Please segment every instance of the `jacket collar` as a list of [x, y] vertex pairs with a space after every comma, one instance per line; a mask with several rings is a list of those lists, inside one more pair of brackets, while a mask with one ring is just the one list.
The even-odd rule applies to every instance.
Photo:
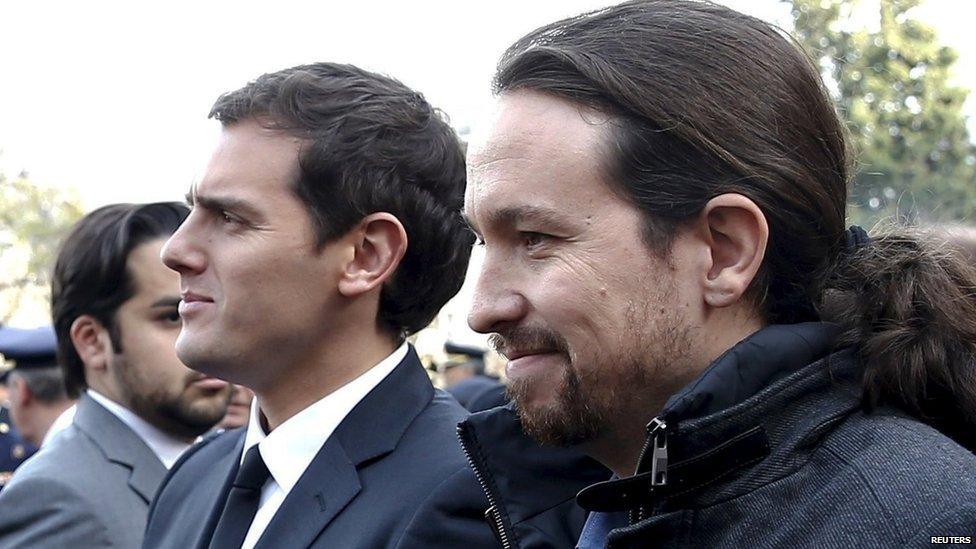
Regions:
[[82, 431], [101, 449], [107, 460], [131, 469], [128, 485], [149, 504], [156, 491], [166, 474], [166, 469], [158, 458], [142, 439], [118, 418], [86, 394], [82, 394], [78, 402], [73, 424]]
[[[513, 404], [474, 414], [458, 425], [458, 434], [463, 449], [488, 499], [490, 506], [488, 520], [500, 539], [511, 535], [518, 546], [531, 537], [532, 526], [524, 523], [554, 508], [572, 501], [579, 490], [593, 483], [607, 479], [611, 473], [598, 462], [575, 449], [542, 446], [524, 434]], [[585, 513], [580, 507], [570, 512], [581, 525]]]
[[275, 516], [264, 532], [259, 543], [275, 540], [277, 547], [307, 547], [349, 503], [361, 490], [358, 469], [368, 466], [368, 463], [393, 451], [411, 423], [432, 400], [435, 391], [412, 346], [406, 356], [393, 371], [378, 385], [351, 411], [324, 445], [282, 504]]
[[[652, 471], [654, 452], [652, 447], [639, 465], [637, 475], [594, 485], [581, 492], [578, 502], [587, 509], [601, 511], [631, 510], [660, 502], [667, 497], [673, 501], [693, 499], [700, 505], [737, 495], [743, 487], [731, 480], [748, 467], [762, 461], [764, 469], [784, 476], [801, 465], [804, 451], [832, 425], [858, 407], [861, 395], [857, 385], [858, 369], [849, 349], [832, 353], [837, 327], [824, 323], [806, 323], [796, 325], [770, 326], [742, 341], [715, 361], [693, 382], [670, 398], [659, 418], [666, 426], [667, 473], [664, 486], [654, 486]], [[648, 446], [655, 446], [653, 436], [649, 436]]]

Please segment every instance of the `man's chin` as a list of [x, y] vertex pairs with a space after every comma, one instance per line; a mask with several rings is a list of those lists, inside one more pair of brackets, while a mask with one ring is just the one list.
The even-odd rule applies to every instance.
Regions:
[[546, 398], [526, 392], [517, 385], [509, 387], [509, 393], [515, 404], [523, 429], [527, 435], [543, 444], [562, 447], [578, 445], [594, 438], [599, 432], [599, 421], [585, 409], [566, 402], [562, 395]]
[[219, 343], [211, 342], [208, 338], [196, 337], [197, 334], [185, 335], [181, 334], [176, 343], [176, 353], [181, 362], [191, 369], [204, 374], [224, 380], [231, 381], [227, 376], [226, 360], [221, 360], [213, 351], [221, 348]]

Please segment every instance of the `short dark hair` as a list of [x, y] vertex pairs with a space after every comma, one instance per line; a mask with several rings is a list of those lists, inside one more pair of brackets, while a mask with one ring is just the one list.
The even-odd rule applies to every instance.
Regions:
[[11, 377], [23, 379], [28, 388], [36, 399], [44, 403], [51, 404], [62, 402], [67, 399], [67, 395], [64, 380], [64, 370], [55, 365], [47, 367], [23, 369], [15, 369], [9, 373]]
[[116, 350], [121, 351], [119, 332], [114, 316], [118, 308], [133, 295], [135, 290], [131, 274], [126, 267], [129, 254], [138, 246], [153, 239], [168, 237], [174, 233], [189, 213], [189, 208], [180, 202], [143, 204], [114, 204], [97, 209], [80, 220], [61, 244], [52, 279], [52, 315], [57, 341], [58, 360], [64, 371], [64, 382], [69, 396], [76, 397], [87, 387], [83, 363], [71, 341], [70, 330], [75, 319], [86, 314], [96, 318], [109, 332]]
[[248, 118], [304, 140], [299, 157], [300, 173], [292, 188], [306, 206], [320, 246], [344, 234], [368, 214], [388, 211], [399, 219], [408, 234], [408, 248], [394, 276], [382, 287], [378, 319], [401, 339], [427, 326], [446, 302], [459, 291], [464, 279], [473, 242], [472, 233], [466, 229], [460, 214], [465, 186], [465, 164], [463, 150], [458, 138], [439, 111], [431, 107], [422, 96], [396, 80], [349, 65], [318, 62], [263, 75], [240, 89], [220, 96], [209, 115], [227, 126]]
[[966, 265], [902, 230], [876, 236], [868, 247], [849, 247], [844, 213], [852, 168], [847, 134], [813, 62], [788, 35], [760, 20], [703, 0], [645, 0], [628, 2], [544, 26], [519, 40], [504, 53], [495, 77], [496, 93], [526, 89], [544, 92], [610, 115], [614, 128], [608, 140], [604, 168], [613, 187], [644, 213], [645, 238], [651, 250], [667, 257], [675, 231], [700, 212], [709, 200], [723, 193], [737, 193], [754, 200], [766, 217], [770, 233], [763, 265], [747, 294], [768, 323], [790, 323], [821, 319], [837, 322], [844, 329], [839, 344], [854, 346], [864, 364], [865, 402], [891, 401], [922, 417], [967, 421], [969, 433], [976, 418], [976, 277]]

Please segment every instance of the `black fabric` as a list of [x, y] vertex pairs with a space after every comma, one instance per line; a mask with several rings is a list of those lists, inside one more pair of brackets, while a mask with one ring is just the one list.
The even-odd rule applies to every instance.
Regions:
[[510, 547], [525, 549], [560, 548], [573, 547], [582, 530], [586, 513], [574, 500], [576, 493], [587, 485], [610, 478], [610, 471], [578, 450], [543, 446], [524, 435], [514, 405], [510, 405], [474, 414], [458, 426], [459, 439], [494, 509], [489, 519], [496, 531], [501, 530], [499, 537], [506, 539]]
[[262, 488], [271, 475], [260, 453], [259, 445], [254, 445], [246, 452], [244, 460], [237, 473], [210, 545], [211, 549], [238, 549], [242, 544], [258, 509]]
[[[664, 490], [655, 501], [632, 513], [633, 524], [610, 532], [607, 547], [779, 547], [800, 544], [819, 547], [903, 547], [928, 546], [930, 537], [942, 535], [935, 524], [965, 525], [952, 531], [971, 533], [976, 526], [976, 457], [937, 431], [893, 408], [879, 408], [867, 414], [861, 404], [861, 366], [851, 349], [833, 350], [836, 327], [826, 323], [767, 327], [744, 341], [717, 361], [679, 397], [672, 400], [663, 415], [670, 417], [669, 457], [675, 465], [715, 451], [743, 434], [760, 428], [766, 439], [756, 439], [755, 445], [769, 445], [766, 457], [681, 491]], [[728, 384], [724, 391], [720, 379]]]
[[[607, 537], [607, 548], [700, 547], [916, 547], [929, 546], [932, 536], [970, 536], [976, 527], [976, 456], [931, 427], [897, 409], [879, 407], [868, 413], [862, 405], [862, 366], [851, 349], [834, 349], [835, 326], [821, 323], [766, 327], [724, 354], [666, 405], [669, 471], [684, 487], [662, 490], [647, 498], [649, 486], [629, 479], [617, 485], [635, 505], [626, 506], [633, 524], [613, 529]], [[540, 484], [542, 494], [556, 488], [521, 467], [528, 462], [536, 472], [546, 466], [531, 446], [517, 439], [517, 425], [501, 430], [484, 429], [512, 414], [504, 408], [471, 416], [478, 425], [478, 444], [489, 458], [471, 460], [476, 470], [492, 473], [494, 498], [532, 509], [531, 493]], [[557, 467], [576, 451], [546, 448], [544, 458]], [[558, 482], [570, 486], [582, 480], [582, 471], [562, 470]], [[602, 508], [621, 508], [613, 494], [592, 493]], [[520, 526], [509, 511], [512, 532]], [[512, 547], [525, 547], [517, 534]]]
[[731, 407], [751, 397], [764, 388], [824, 356], [831, 350], [839, 327], [833, 324], [820, 322], [810, 322], [791, 325], [774, 325], [763, 329], [735, 345], [714, 361], [696, 380], [674, 395], [668, 400], [661, 415], [671, 422], [709, 415]]
[[462, 380], [451, 386], [445, 389], [468, 411], [475, 412], [484, 410], [488, 408], [482, 407], [476, 409], [471, 406], [477, 400], [482, 399], [483, 395], [490, 393], [494, 395], [504, 395], [505, 391], [504, 385], [496, 378], [479, 374]]

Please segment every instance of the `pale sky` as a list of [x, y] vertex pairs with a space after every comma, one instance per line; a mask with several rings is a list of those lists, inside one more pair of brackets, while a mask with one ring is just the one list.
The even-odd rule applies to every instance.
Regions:
[[[259, 74], [302, 63], [324, 60], [347, 62], [392, 75], [424, 93], [430, 102], [448, 113], [456, 127], [476, 127], [480, 115], [490, 107], [489, 83], [496, 61], [505, 47], [527, 31], [556, 19], [612, 3], [594, 0], [441, 2], [404, 1], [314, 2], [133, 2], [29, 0], [0, 3], [0, 76], [0, 169], [11, 176], [24, 169], [39, 183], [75, 188], [88, 208], [119, 201], [180, 200], [202, 167], [219, 124], [205, 119], [210, 106], [219, 93], [239, 87]], [[930, 0], [922, 15], [939, 29], [943, 41], [962, 51], [960, 83], [976, 89], [976, 43], [968, 26], [976, 3], [969, 0]], [[726, 3], [757, 16], [786, 24], [789, 10], [776, 0], [731, 0]], [[969, 111], [976, 115], [976, 101], [969, 101]]]

